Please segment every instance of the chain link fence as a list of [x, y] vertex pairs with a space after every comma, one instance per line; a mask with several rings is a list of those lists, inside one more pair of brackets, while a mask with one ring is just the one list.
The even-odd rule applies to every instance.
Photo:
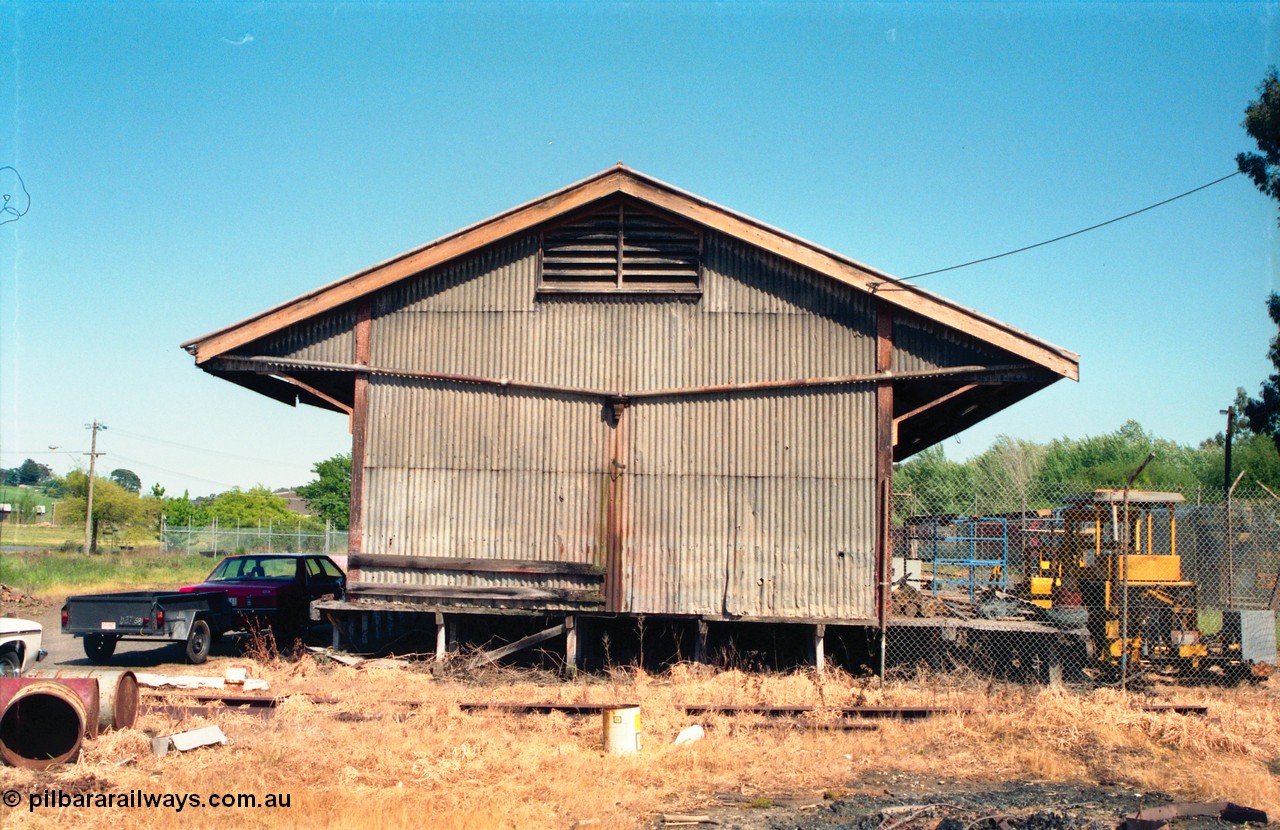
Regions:
[[348, 548], [348, 535], [346, 531], [334, 529], [327, 521], [323, 529], [316, 529], [300, 521], [293, 523], [268, 523], [246, 526], [221, 523], [214, 521], [204, 526], [162, 524], [160, 535], [162, 551], [177, 553], [199, 553], [214, 556], [242, 553], [302, 552], [346, 555]]
[[916, 481], [910, 490], [893, 494], [893, 574], [886, 668], [891, 671], [968, 669], [1023, 682], [1087, 680], [1125, 685], [1165, 675], [1231, 683], [1264, 674], [1276, 661], [1277, 572], [1280, 568], [1280, 499], [1263, 487], [1237, 489], [1230, 496], [1056, 485], [974, 485], [968, 482]]

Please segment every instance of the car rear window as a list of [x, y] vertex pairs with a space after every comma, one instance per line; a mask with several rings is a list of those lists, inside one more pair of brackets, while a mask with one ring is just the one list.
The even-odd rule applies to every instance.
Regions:
[[297, 560], [290, 558], [262, 557], [246, 557], [241, 559], [229, 560], [218, 567], [210, 577], [209, 582], [224, 581], [235, 581], [261, 579], [294, 579], [297, 572]]

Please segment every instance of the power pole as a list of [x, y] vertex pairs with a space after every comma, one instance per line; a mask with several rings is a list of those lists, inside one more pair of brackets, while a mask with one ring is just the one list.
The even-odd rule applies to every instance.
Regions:
[[95, 419], [91, 425], [85, 425], [86, 428], [91, 429], [91, 446], [88, 479], [84, 551], [85, 555], [89, 555], [91, 548], [91, 539], [94, 481], [96, 456], [104, 454], [96, 452], [96, 438], [99, 431], [107, 429], [106, 425], [99, 422]]

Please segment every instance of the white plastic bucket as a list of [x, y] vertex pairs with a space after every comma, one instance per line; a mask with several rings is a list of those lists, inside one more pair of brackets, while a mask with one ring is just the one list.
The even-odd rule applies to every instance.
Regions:
[[606, 752], [615, 755], [623, 756], [638, 754], [641, 745], [640, 730], [640, 707], [632, 705], [603, 709], [603, 745]]

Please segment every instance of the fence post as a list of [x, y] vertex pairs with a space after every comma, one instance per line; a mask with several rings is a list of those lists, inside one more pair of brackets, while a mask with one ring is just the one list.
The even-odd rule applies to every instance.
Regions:
[[191, 543], [193, 526], [192, 525], [193, 514], [189, 514], [188, 521], [186, 551], [189, 556], [191, 552]]
[[269, 519], [267, 539], [268, 543], [268, 553], [273, 553], [273, 519]]
[[240, 521], [237, 517], [236, 529], [235, 542], [235, 550], [239, 551], [241, 547], [240, 536]]
[[1226, 492], [1226, 532], [1227, 576], [1226, 609], [1232, 609], [1234, 604], [1234, 539], [1235, 533], [1233, 524], [1233, 495], [1236, 488], [1246, 471], [1242, 470]]
[[330, 520], [326, 517], [325, 526], [324, 549], [324, 553], [327, 557], [330, 552], [330, 538], [331, 524]]
[[296, 539], [297, 537], [297, 547], [296, 551], [300, 553], [303, 551], [301, 524], [300, 518], [297, 522]]

